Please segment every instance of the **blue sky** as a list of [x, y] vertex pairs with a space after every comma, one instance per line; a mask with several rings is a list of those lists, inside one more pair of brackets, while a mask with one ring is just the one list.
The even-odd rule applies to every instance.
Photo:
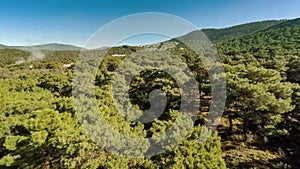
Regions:
[[117, 18], [131, 14], [142, 12], [160, 12], [172, 14], [183, 18], [191, 22], [199, 28], [220, 28], [255, 21], [274, 19], [284, 19], [300, 17], [300, 0], [203, 0], [122, 0], [29, 0], [0, 0], [0, 44], [11, 45], [28, 45], [57, 42], [83, 46], [90, 36], [101, 27]]

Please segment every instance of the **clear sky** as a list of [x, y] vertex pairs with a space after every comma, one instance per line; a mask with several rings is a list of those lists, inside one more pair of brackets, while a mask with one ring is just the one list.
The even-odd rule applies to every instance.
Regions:
[[300, 0], [125, 0], [31, 0], [0, 0], [0, 44], [11, 45], [30, 45], [56, 42], [83, 46], [87, 39], [96, 31], [104, 25], [117, 18], [131, 14], [142, 12], [161, 12], [176, 15], [185, 19], [191, 22], [199, 28], [220, 28], [248, 22], [275, 19], [287, 19], [300, 17]]

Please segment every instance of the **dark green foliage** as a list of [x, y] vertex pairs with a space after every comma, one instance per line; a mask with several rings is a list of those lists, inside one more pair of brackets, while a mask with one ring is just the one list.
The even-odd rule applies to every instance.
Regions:
[[72, 51], [68, 51], [66, 50], [64, 51], [44, 51], [45, 55], [45, 58], [43, 58], [44, 62], [48, 63], [51, 62], [68, 63], [70, 63], [75, 62], [80, 52], [81, 51], [75, 51], [77, 50]]
[[300, 24], [300, 18], [295, 18], [297, 19], [287, 20], [285, 21], [280, 23], [274, 24], [275, 25], [268, 28], [269, 29], [276, 29], [280, 28], [289, 27], [299, 26]]
[[[246, 146], [242, 148], [238, 147], [228, 152], [227, 158], [228, 167], [239, 168], [263, 167], [264, 168], [287, 168], [297, 166], [297, 158], [299, 143], [292, 138], [297, 137], [299, 123], [298, 108], [298, 99], [299, 71], [300, 45], [299, 41], [300, 35], [300, 28], [299, 19], [283, 21], [281, 24], [272, 26], [270, 28], [235, 39], [221, 42], [216, 44], [222, 60], [226, 63], [227, 73], [228, 94], [227, 109], [225, 113], [229, 120], [228, 124], [229, 128], [226, 132], [225, 138], [233, 139], [232, 143], [244, 140], [240, 137], [242, 132], [249, 140], [245, 142]], [[272, 152], [277, 152], [261, 155], [260, 150]], [[248, 151], [252, 153], [248, 155], [244, 153]], [[271, 165], [266, 163], [271, 161]], [[273, 156], [274, 160], [269, 158]], [[246, 151], [243, 149], [250, 149]]]
[[246, 66], [239, 65], [233, 67], [227, 66], [227, 77], [228, 93], [227, 110], [233, 110], [234, 108], [235, 113], [243, 119], [243, 125], [244, 139], [247, 140], [247, 134], [249, 126], [253, 126], [252, 127], [253, 132], [261, 132], [265, 135], [276, 135], [281, 132], [275, 128], [277, 124], [283, 121], [282, 116], [285, 113], [290, 111], [294, 109], [294, 106], [291, 105], [292, 100], [291, 96], [293, 91], [291, 83], [283, 82], [278, 71], [273, 70], [269, 70], [264, 68], [259, 68], [251, 66]]
[[[226, 71], [227, 89], [227, 101], [223, 119], [218, 129], [220, 134], [214, 133], [204, 142], [199, 142], [199, 137], [211, 134], [209, 129], [201, 126], [205, 121], [211, 100], [211, 85], [205, 66], [192, 50], [180, 42], [180, 38], [149, 47], [170, 52], [188, 65], [198, 82], [201, 105], [197, 121], [182, 141], [173, 147], [164, 146], [168, 151], [158, 155], [146, 158], [135, 158], [123, 157], [106, 151], [98, 146], [87, 134], [79, 122], [96, 121], [100, 113], [107, 122], [117, 131], [127, 136], [143, 138], [157, 136], [174, 124], [175, 119], [179, 116], [180, 100], [180, 92], [177, 84], [172, 75], [162, 71], [154, 69], [145, 70], [136, 75], [130, 85], [130, 99], [133, 107], [145, 112], [151, 105], [149, 101], [149, 93], [154, 89], [161, 89], [167, 93], [168, 104], [162, 115], [150, 123], [143, 123], [131, 121], [118, 112], [112, 100], [111, 81], [115, 74], [115, 70], [125, 58], [141, 51], [147, 47], [120, 46], [114, 47], [109, 50], [94, 50], [83, 53], [79, 51], [39, 51], [46, 57], [33, 59], [35, 53], [12, 49], [0, 49], [0, 168], [182, 168], [247, 168], [298, 168], [300, 118], [299, 114], [300, 104], [300, 40], [300, 32], [299, 19], [291, 20], [257, 22], [224, 29], [209, 29], [203, 30], [216, 46]], [[74, 106], [72, 92], [72, 78], [74, 66], [64, 67], [64, 64], [76, 64], [76, 60], [79, 54], [84, 54], [100, 56], [99, 52], [105, 52], [105, 57], [99, 66], [95, 79], [95, 87], [84, 94], [81, 100], [88, 105], [91, 104], [89, 97], [94, 91], [99, 105], [90, 109], [83, 108], [87, 118], [78, 119]], [[115, 139], [110, 142], [122, 149], [129, 145], [137, 148], [141, 144]], [[145, 142], [135, 153], [139, 154], [149, 151], [149, 143]], [[190, 39], [191, 45], [198, 32], [193, 32], [182, 38]], [[112, 137], [111, 131], [102, 130], [98, 135]], [[138, 57], [134, 62], [157, 64]], [[98, 64], [94, 62], [86, 62], [85, 67]], [[176, 133], [171, 135], [171, 139], [179, 139]], [[97, 130], [97, 126], [89, 125], [91, 129]], [[171, 61], [162, 57], [166, 64]], [[206, 52], [205, 57], [210, 56], [211, 52]], [[19, 61], [29, 61], [24, 63], [15, 64]], [[79, 83], [86, 84], [86, 80]], [[160, 143], [158, 137], [155, 142]], [[177, 68], [172, 71], [176, 73]]]
[[[231, 27], [227, 28], [217, 29], [205, 29], [201, 30], [212, 42], [216, 42], [223, 41], [240, 38], [246, 35], [257, 32], [263, 30], [264, 30], [273, 26], [285, 22], [283, 21], [279, 21], [274, 20], [270, 21], [265, 21], [249, 23]], [[185, 38], [190, 39], [195, 36], [196, 33], [197, 35], [197, 31], [185, 35]]]
[[12, 64], [16, 64], [21, 63], [29, 59], [30, 57], [30, 52], [27, 52], [15, 49], [0, 49], [0, 67], [3, 67]]

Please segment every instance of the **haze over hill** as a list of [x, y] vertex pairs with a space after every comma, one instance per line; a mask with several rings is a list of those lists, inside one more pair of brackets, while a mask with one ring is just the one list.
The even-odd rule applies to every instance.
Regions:
[[48, 44], [44, 44], [28, 46], [8, 46], [0, 44], [0, 49], [8, 48], [11, 49], [30, 50], [34, 50], [32, 49], [39, 50], [79, 50], [83, 48], [77, 46], [65, 44], [54, 43], [50, 43]]

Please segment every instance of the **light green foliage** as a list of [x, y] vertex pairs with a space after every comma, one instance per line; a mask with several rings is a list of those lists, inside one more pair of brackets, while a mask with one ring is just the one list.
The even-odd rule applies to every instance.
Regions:
[[193, 129], [188, 135], [185, 140], [182, 141], [171, 150], [165, 153], [158, 156], [154, 157], [154, 163], [157, 167], [170, 168], [183, 168], [181, 169], [188, 168], [216, 168], [214, 169], [221, 168], [226, 168], [225, 163], [221, 159], [221, 152], [219, 138], [216, 133], [214, 135], [204, 142], [198, 140], [205, 137], [204, 135], [200, 135], [202, 129], [208, 132], [207, 128], [202, 128], [199, 126], [193, 128]]
[[[195, 168], [203, 167], [212, 168], [225, 167], [224, 162], [221, 157], [220, 140], [218, 136], [214, 135], [208, 142], [200, 143], [198, 139], [201, 132], [200, 126], [196, 126], [191, 130], [189, 135], [177, 146], [173, 148], [167, 147], [169, 151], [163, 154], [149, 158], [133, 158], [123, 157], [106, 151], [93, 142], [88, 136], [85, 130], [81, 127], [74, 109], [73, 99], [71, 95], [71, 87], [72, 70], [63, 68], [61, 64], [68, 60], [67, 56], [63, 56], [63, 60], [61, 63], [48, 61], [44, 63], [34, 62], [34, 69], [28, 69], [28, 63], [13, 66], [8, 69], [1, 69], [0, 89], [1, 97], [0, 108], [1, 113], [0, 120], [1, 124], [0, 129], [0, 166], [8, 168], [119, 168], [167, 168], [173, 166], [173, 168], [177, 166]], [[115, 108], [111, 99], [110, 80], [122, 58], [107, 57], [100, 66], [96, 78], [96, 96], [99, 107], [92, 109], [85, 109], [86, 117], [91, 117], [90, 120], [97, 117], [97, 113], [101, 113], [108, 123], [114, 130], [131, 137], [139, 137], [144, 138], [153, 136], [159, 134], [173, 124], [174, 120], [178, 115], [178, 111], [174, 110], [178, 105], [170, 105], [168, 110], [165, 113], [169, 115], [164, 119], [157, 119], [151, 124], [146, 124], [138, 123], [126, 120]], [[170, 79], [168, 74], [162, 74], [156, 79], [151, 78], [157, 75], [155, 71], [150, 71], [148, 75], [145, 71], [143, 76], [137, 76], [135, 81], [131, 85], [132, 89], [146, 89], [151, 81], [156, 80], [155, 83], [161, 84], [165, 91], [170, 93], [169, 97], [174, 99], [174, 104], [178, 99], [178, 90], [174, 82]], [[144, 95], [137, 94], [142, 90], [132, 90], [131, 95], [133, 99], [137, 100], [141, 99], [139, 103], [135, 108], [142, 108], [147, 100], [147, 93]], [[126, 144], [131, 144], [136, 147], [138, 143], [128, 143], [117, 139], [113, 143], [119, 148], [123, 148]], [[149, 144], [144, 144], [142, 149], [135, 153], [144, 153], [149, 149]], [[103, 130], [100, 138], [104, 136], [110, 138], [111, 131]], [[69, 52], [55, 52], [47, 55], [66, 55]], [[88, 97], [82, 97], [83, 101], [90, 105]], [[97, 126], [91, 125], [89, 126], [97, 131]], [[171, 138], [177, 139], [176, 132]], [[86, 118], [80, 123], [87, 123]], [[117, 48], [113, 53], [120, 52]], [[129, 48], [130, 53], [135, 50]], [[124, 53], [129, 53], [126, 48]], [[147, 83], [142, 80], [147, 78]], [[162, 161], [170, 161], [168, 164]], [[180, 131], [179, 127], [176, 131]], [[187, 158], [181, 158], [187, 156]]]
[[[180, 43], [180, 39], [191, 40], [191, 45], [195, 45], [193, 39], [198, 33], [193, 32], [181, 38], [170, 40], [178, 43], [173, 48], [165, 49], [187, 64], [198, 82], [201, 105], [197, 121], [182, 141], [178, 139], [184, 128], [178, 127], [170, 135], [170, 139], [180, 142], [172, 148], [158, 136], [171, 127], [179, 116], [180, 104], [180, 90], [171, 75], [180, 74], [177, 68], [173, 66], [168, 67], [172, 74], [167, 73], [153, 69], [145, 70], [135, 76], [129, 87], [130, 100], [133, 105], [125, 110], [139, 109], [141, 113], [150, 108], [149, 93], [154, 89], [160, 88], [167, 93], [168, 104], [162, 115], [150, 123], [143, 123], [131, 121], [120, 114], [114, 105], [111, 95], [111, 81], [116, 69], [126, 57], [111, 55], [118, 54], [124, 54], [128, 57], [146, 48], [125, 46], [115, 47], [107, 51], [94, 50], [81, 53], [83, 55], [99, 57], [101, 52], [107, 52], [94, 78], [96, 87], [82, 89], [78, 89], [78, 94], [87, 106], [81, 108], [86, 115], [82, 118], [78, 118], [74, 106], [72, 92], [72, 83], [73, 67], [65, 68], [63, 64], [75, 62], [80, 51], [42, 51], [46, 58], [43, 60], [14, 64], [18, 61], [22, 62], [30, 59], [31, 53], [13, 49], [0, 49], [0, 168], [140, 168], [226, 168], [223, 155], [229, 168], [291, 168], [299, 166], [296, 161], [299, 156], [299, 107], [300, 99], [299, 74], [300, 70], [299, 39], [300, 35], [299, 19], [287, 21], [271, 21], [247, 24], [225, 29], [215, 30], [209, 29], [204, 31], [215, 44], [225, 67], [227, 84], [227, 102], [224, 117], [231, 119], [231, 127], [225, 126], [219, 126], [236, 134], [228, 139], [225, 134], [220, 132], [225, 148], [221, 149], [221, 139], [216, 132], [210, 137], [206, 137], [212, 132], [207, 128], [200, 126], [207, 120], [204, 112], [208, 111], [211, 100], [211, 87], [210, 80], [222, 79], [224, 75], [217, 75], [210, 79], [206, 70], [211, 65], [204, 65], [200, 58], [213, 56], [212, 50], [207, 48], [207, 53], [199, 56], [184, 44]], [[144, 138], [153, 137], [155, 142], [168, 151], [155, 156], [144, 158], [132, 158], [120, 156], [105, 150], [96, 144], [87, 134], [91, 134], [97, 138], [113, 138], [112, 129], [129, 137]], [[128, 142], [119, 138], [114, 140], [102, 139], [101, 145], [112, 145], [130, 155], [140, 155], [150, 150], [149, 143]], [[97, 124], [100, 114], [112, 128], [104, 128], [99, 131]], [[89, 71], [91, 66], [99, 66], [93, 61], [82, 63], [88, 69], [77, 76], [84, 77]], [[133, 61], [139, 63], [159, 64], [140, 57]], [[98, 106], [94, 107], [90, 100], [94, 91]], [[133, 153], [127, 150], [127, 144], [130, 148], [142, 146]], [[238, 138], [242, 132], [247, 139], [244, 143]], [[92, 132], [87, 133], [81, 125], [85, 123]], [[169, 42], [165, 42], [157, 46], [160, 50]], [[160, 58], [167, 63], [172, 63], [172, 59]], [[190, 121], [180, 120], [179, 124], [189, 124]], [[79, 84], [88, 84], [83, 79]], [[131, 63], [128, 68], [134, 68]]]

